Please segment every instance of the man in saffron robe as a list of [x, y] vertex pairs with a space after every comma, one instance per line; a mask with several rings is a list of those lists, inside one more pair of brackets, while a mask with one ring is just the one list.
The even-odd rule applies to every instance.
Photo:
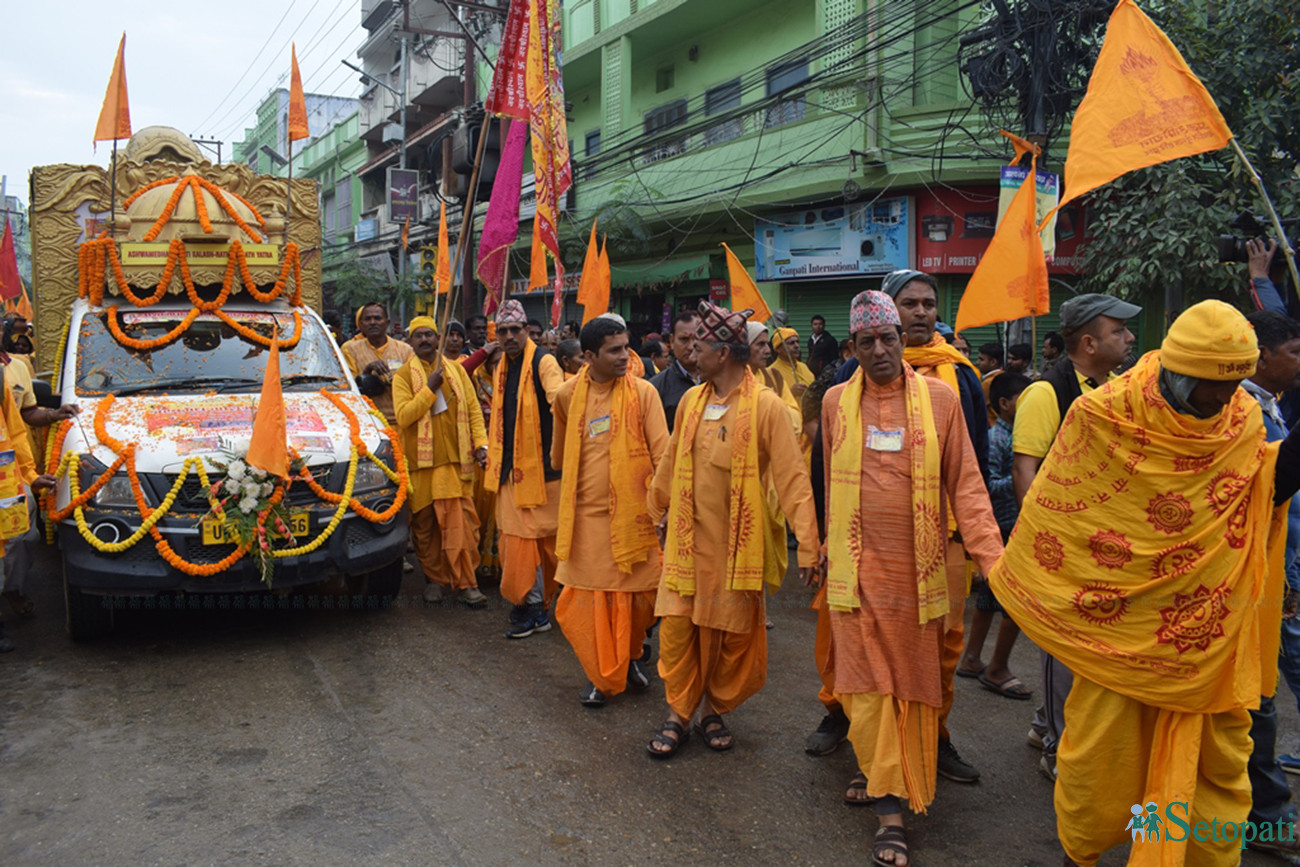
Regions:
[[373, 302], [365, 305], [359, 310], [356, 319], [360, 334], [341, 346], [345, 358], [354, 377], [366, 374], [377, 377], [382, 384], [382, 393], [370, 395], [376, 407], [383, 414], [391, 426], [397, 426], [393, 400], [392, 383], [394, 372], [412, 357], [413, 351], [409, 345], [388, 335], [390, 321], [386, 306], [380, 302]]
[[[1129, 839], [1122, 822], [1135, 804], [1149, 804], [1195, 828], [1197, 822], [1244, 823], [1251, 808], [1249, 710], [1275, 689], [1284, 575], [1285, 505], [1300, 486], [1300, 437], [1269, 444], [1257, 402], [1238, 385], [1255, 371], [1258, 352], [1255, 333], [1240, 312], [1217, 300], [1192, 306], [1175, 320], [1159, 350], [1148, 353], [1128, 373], [1075, 399], [1029, 490], [1005, 556], [988, 575], [998, 599], [1032, 639], [1075, 673], [1065, 712], [1069, 721], [1058, 745], [1055, 796], [1058, 835], [1070, 865], [1094, 865], [1105, 851]], [[1227, 834], [1174, 834], [1132, 843], [1129, 865], [1238, 864], [1243, 842]]]
[[803, 391], [812, 383], [815, 377], [810, 368], [800, 360], [800, 342], [798, 333], [794, 328], [783, 327], [776, 329], [771, 340], [771, 345], [776, 357], [769, 366], [782, 377], [796, 399], [802, 396]]
[[554, 356], [538, 347], [528, 335], [526, 318], [521, 303], [511, 298], [496, 314], [496, 334], [504, 353], [494, 372], [485, 488], [497, 492], [496, 517], [501, 534], [502, 596], [513, 603], [507, 638], [521, 638], [550, 629], [549, 605], [557, 590], [555, 541], [559, 514], [560, 473], [551, 466], [552, 422], [551, 403], [563, 382], [563, 374]]
[[661, 563], [653, 522], [646, 509], [646, 490], [670, 438], [662, 408], [654, 387], [628, 370], [628, 333], [623, 323], [603, 315], [585, 324], [580, 333], [585, 365], [560, 388], [552, 407], [555, 425], [551, 451], [552, 466], [562, 472], [556, 551], [558, 562], [556, 579], [562, 588], [556, 607], [556, 618], [590, 681], [578, 697], [583, 706], [598, 707], [628, 687], [639, 692], [649, 688], [649, 678], [640, 661], [645, 634], [652, 622]]
[[903, 331], [897, 309], [886, 294], [867, 290], [853, 299], [849, 324], [860, 370], [845, 384], [829, 389], [822, 404], [822, 437], [827, 469], [827, 594], [835, 656], [835, 692], [850, 722], [848, 736], [862, 771], [849, 788], [875, 800], [880, 826], [873, 853], [877, 863], [907, 864], [907, 845], [902, 829], [902, 798], [914, 812], [924, 812], [933, 797], [940, 750], [940, 718], [944, 701], [941, 656], [945, 635], [964, 612], [951, 596], [964, 597], [965, 586], [953, 586], [946, 564], [950, 514], [980, 568], [990, 569], [1002, 552], [1001, 537], [965, 426], [958, 393], [935, 378], [921, 376], [903, 360]]
[[476, 571], [479, 561], [478, 533], [479, 523], [473, 497], [475, 467], [487, 464], [487, 434], [471, 381], [459, 363], [448, 359], [435, 369], [438, 352], [438, 332], [433, 318], [422, 316], [412, 319], [406, 331], [415, 356], [400, 367], [393, 377], [394, 406], [408, 468], [412, 539], [426, 580], [424, 600], [433, 603], [442, 601], [445, 592], [453, 591], [459, 602], [476, 608], [485, 606], [488, 598], [477, 588]]
[[749, 350], [745, 322], [751, 311], [731, 312], [703, 301], [693, 357], [704, 383], [683, 395], [668, 452], [656, 471], [648, 505], [666, 542], [663, 572], [655, 612], [661, 618], [659, 671], [666, 688], [669, 716], [647, 750], [656, 758], [670, 758], [687, 739], [689, 721], [700, 711], [695, 729], [713, 750], [731, 749], [735, 740], [720, 716], [735, 709], [762, 687], [766, 677], [766, 638], [763, 586], [775, 578], [767, 569], [774, 542], [765, 531], [763, 478], [771, 478], [781, 506], [799, 541], [799, 559], [806, 578], [817, 562], [818, 531], [807, 471], [802, 461], [788, 459], [798, 450], [789, 409], [773, 391], [760, 387], [746, 365]]

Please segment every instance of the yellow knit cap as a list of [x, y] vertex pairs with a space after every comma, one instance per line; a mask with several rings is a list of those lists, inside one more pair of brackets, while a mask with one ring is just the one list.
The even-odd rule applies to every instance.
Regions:
[[787, 327], [782, 327], [777, 329], [772, 335], [771, 342], [774, 347], [784, 343], [789, 337], [798, 337], [798, 333], [795, 329]]
[[411, 319], [407, 328], [407, 334], [409, 335], [419, 328], [427, 328], [437, 333], [438, 331], [436, 324], [433, 318], [426, 316], [418, 316]]
[[1244, 379], [1254, 374], [1259, 353], [1257, 341], [1253, 328], [1244, 316], [1229, 304], [1216, 300], [1207, 300], [1188, 308], [1174, 321], [1161, 346], [1161, 365], [1172, 372], [1208, 380], [1226, 381]]

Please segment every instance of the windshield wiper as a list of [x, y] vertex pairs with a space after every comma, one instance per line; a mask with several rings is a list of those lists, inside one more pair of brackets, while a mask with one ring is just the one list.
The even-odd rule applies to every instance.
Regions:
[[311, 383], [329, 382], [342, 384], [343, 380], [337, 376], [318, 374], [300, 374], [282, 377], [281, 381], [282, 385], [288, 386]]
[[246, 386], [261, 385], [260, 380], [247, 378], [220, 376], [196, 376], [192, 377], [172, 377], [160, 379], [149, 382], [123, 386], [111, 392], [118, 396], [182, 387], [217, 386]]

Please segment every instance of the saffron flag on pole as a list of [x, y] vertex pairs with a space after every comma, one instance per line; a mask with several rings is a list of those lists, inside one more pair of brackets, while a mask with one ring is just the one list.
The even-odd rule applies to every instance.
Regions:
[[605, 288], [605, 301], [603, 306], [607, 309], [609, 308], [609, 300], [612, 287], [612, 279], [611, 268], [606, 246], [606, 237], [602, 236], [599, 258], [600, 269], [602, 284]]
[[602, 279], [601, 256], [597, 245], [596, 230], [596, 223], [594, 219], [586, 252], [577, 295], [577, 303], [583, 306], [583, 325], [607, 311], [609, 304], [609, 282]]
[[401, 245], [404, 252], [408, 249], [409, 241], [409, 215], [404, 222], [401, 234]]
[[291, 151], [292, 142], [310, 137], [307, 113], [301, 78], [296, 56], [296, 46], [291, 45], [291, 81], [288, 114], [288, 139]]
[[483, 311], [486, 316], [492, 314], [503, 301], [508, 274], [509, 250], [518, 238], [519, 214], [524, 146], [527, 133], [527, 123], [517, 120], [511, 122], [492, 189], [479, 246], [477, 273], [487, 289]]
[[451, 292], [452, 279], [446, 213], [446, 205], [445, 200], [441, 203], [435, 275], [436, 294], [441, 295]]
[[21, 294], [16, 303], [14, 312], [26, 319], [30, 322], [34, 320], [34, 314], [25, 284], [22, 289]]
[[1064, 194], [1058, 207], [1130, 171], [1224, 147], [1233, 136], [1214, 101], [1164, 32], [1130, 0], [1120, 0], [1108, 21], [1106, 35], [1084, 97], [1073, 119], [1064, 174]]
[[20, 297], [23, 287], [17, 266], [14, 242], [10, 225], [6, 219], [2, 242], [0, 240], [0, 298], [12, 300]]
[[562, 310], [564, 271], [560, 256], [557, 231], [557, 216], [560, 201], [572, 183], [561, 74], [558, 61], [560, 46], [560, 27], [556, 0], [530, 0], [527, 33], [526, 85], [534, 167], [536, 200], [535, 235], [556, 264], [551, 315], [552, 327], [558, 326]]
[[759, 322], [765, 322], [773, 316], [765, 300], [741, 262], [726, 243], [722, 243], [726, 256], [732, 310], [750, 309], [754, 311], [749, 320]]
[[530, 252], [530, 274], [528, 286], [528, 291], [541, 287], [549, 286], [548, 270], [546, 260], [546, 252], [539, 234], [536, 215], [534, 221]]
[[993, 238], [971, 277], [961, 299], [954, 327], [958, 333], [968, 328], [1044, 314], [1050, 311], [1050, 297], [1046, 262], [1037, 220], [1036, 158], [1040, 149], [1019, 137], [1003, 131], [1015, 147], [1014, 166], [1024, 153], [1032, 153], [1030, 169], [998, 226]]
[[123, 33], [119, 46], [92, 142], [109, 141], [131, 137], [132, 133], [130, 120], [124, 56], [125, 33]]
[[278, 340], [273, 337], [260, 398], [257, 405], [252, 432], [246, 456], [246, 463], [282, 478], [288, 478], [290, 463], [288, 452], [286, 414], [281, 385]]

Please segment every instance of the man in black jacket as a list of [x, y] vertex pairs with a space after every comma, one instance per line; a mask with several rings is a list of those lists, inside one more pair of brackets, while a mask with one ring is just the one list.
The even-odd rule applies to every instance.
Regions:
[[808, 364], [814, 375], [820, 375], [825, 366], [833, 363], [839, 359], [839, 346], [837, 341], [825, 328], [825, 318], [818, 314], [813, 316], [810, 321], [811, 329], [811, 335], [808, 340]]
[[698, 384], [694, 362], [692, 355], [697, 327], [699, 323], [699, 314], [694, 311], [683, 311], [675, 317], [669, 339], [671, 352], [674, 360], [669, 366], [648, 381], [660, 395], [670, 433], [674, 427], [677, 407], [686, 391]]

